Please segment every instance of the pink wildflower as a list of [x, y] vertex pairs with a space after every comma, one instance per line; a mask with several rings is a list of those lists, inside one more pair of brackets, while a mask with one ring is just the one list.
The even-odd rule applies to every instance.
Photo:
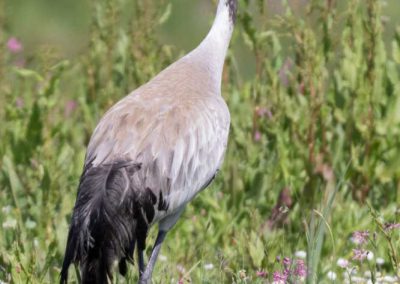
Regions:
[[284, 87], [288, 87], [289, 83], [289, 73], [293, 66], [292, 60], [289, 58], [287, 59], [286, 59], [279, 71], [279, 78], [281, 83]]
[[291, 264], [292, 264], [292, 260], [290, 258], [286, 257], [283, 259], [283, 264], [285, 268], [290, 268]]
[[260, 117], [264, 117], [267, 112], [267, 109], [265, 107], [261, 107], [257, 106], [255, 109], [256, 114]]
[[400, 223], [386, 223], [384, 226], [384, 227], [386, 231], [390, 231], [394, 229], [399, 229], [400, 227]]
[[272, 114], [270, 110], [269, 109], [265, 107], [261, 107], [257, 106], [255, 109], [255, 111], [258, 117], [262, 118], [263, 117], [267, 116], [268, 118], [272, 118]]
[[64, 109], [64, 115], [65, 117], [69, 117], [74, 111], [77, 107], [77, 102], [73, 100], [71, 100], [67, 102]]
[[23, 49], [23, 47], [21, 43], [15, 37], [11, 37], [7, 42], [7, 46], [8, 50], [12, 53], [18, 53], [22, 51]]
[[20, 109], [22, 109], [23, 108], [25, 103], [24, 104], [24, 99], [20, 97], [16, 98], [16, 103], [15, 103], [17, 108]]
[[179, 273], [181, 274], [185, 274], [186, 272], [186, 270], [184, 266], [180, 264], [179, 263], [176, 267]]
[[274, 272], [273, 276], [273, 280], [276, 282], [281, 282], [281, 281], [285, 282], [287, 279], [288, 275], [286, 273], [282, 273], [277, 271], [275, 272]]
[[353, 242], [360, 245], [366, 243], [368, 241], [369, 233], [368, 231], [355, 231], [352, 236]]
[[257, 271], [256, 274], [257, 277], [264, 278], [269, 274], [263, 270], [259, 270], [261, 271]]
[[351, 259], [355, 260], [362, 261], [366, 258], [367, 258], [368, 254], [368, 251], [361, 249], [353, 249], [353, 258]]
[[307, 273], [307, 270], [305, 265], [304, 260], [302, 260], [298, 259], [297, 262], [296, 268], [295, 269], [294, 274], [299, 277], [305, 277]]
[[261, 132], [257, 130], [256, 130], [254, 134], [254, 141], [259, 142], [261, 139]]

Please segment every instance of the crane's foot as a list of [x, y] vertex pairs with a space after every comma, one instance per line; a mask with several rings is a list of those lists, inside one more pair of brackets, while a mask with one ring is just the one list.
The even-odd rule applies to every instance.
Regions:
[[142, 275], [142, 276], [139, 280], [138, 284], [151, 284], [151, 280], [148, 276], [147, 278], [146, 275]]

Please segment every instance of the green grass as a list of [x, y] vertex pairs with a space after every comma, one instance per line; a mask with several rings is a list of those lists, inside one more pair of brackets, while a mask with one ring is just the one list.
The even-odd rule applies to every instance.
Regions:
[[[232, 114], [231, 134], [224, 166], [213, 185], [191, 203], [176, 226], [167, 237], [154, 273], [154, 283], [175, 283], [179, 280], [195, 283], [271, 283], [275, 272], [284, 272], [283, 257], [295, 258], [298, 251], [307, 251], [308, 283], [334, 283], [327, 277], [329, 270], [337, 274], [336, 283], [343, 283], [347, 271], [336, 264], [341, 257], [349, 261], [349, 269], [357, 268], [354, 277], [364, 277], [368, 270], [376, 284], [381, 277], [400, 275], [400, 229], [385, 230], [386, 223], [400, 223], [400, 28], [382, 21], [383, 9], [377, 0], [352, 0], [345, 2], [314, 0], [300, 13], [288, 6], [275, 16], [258, 1], [243, 1], [223, 77], [223, 93]], [[14, 35], [10, 25], [15, 19], [0, 8], [0, 183], [0, 280], [6, 283], [56, 283], [61, 266], [68, 228], [87, 143], [98, 120], [113, 103], [152, 77], [183, 53], [181, 47], [164, 44], [169, 32], [162, 33], [177, 2], [169, 8], [167, 2], [110, 0], [90, 5], [88, 46], [74, 53], [60, 53], [51, 45], [33, 48], [14, 54], [5, 48], [7, 40]], [[351, 242], [352, 232], [369, 230], [368, 242], [361, 245]], [[353, 249], [365, 249], [373, 253], [371, 260], [353, 261]], [[119, 283], [135, 283], [137, 279], [136, 267], [132, 267], [128, 279], [115, 279]], [[296, 275], [296, 264], [291, 264], [288, 281], [294, 283], [301, 281]], [[148, 245], [155, 239], [155, 230], [151, 230]], [[75, 281], [75, 273], [71, 267], [70, 276]], [[383, 258], [385, 263], [379, 264], [378, 258]]]

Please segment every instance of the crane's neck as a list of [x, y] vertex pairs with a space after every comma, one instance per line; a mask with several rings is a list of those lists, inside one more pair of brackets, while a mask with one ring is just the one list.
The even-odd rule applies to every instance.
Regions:
[[213, 82], [213, 86], [220, 92], [223, 67], [225, 58], [233, 30], [236, 17], [237, 7], [237, 0], [220, 0], [219, 2], [215, 19], [211, 29], [208, 34], [196, 49], [192, 52], [192, 56], [198, 60], [198, 63], [203, 67], [204, 71], [210, 73]]

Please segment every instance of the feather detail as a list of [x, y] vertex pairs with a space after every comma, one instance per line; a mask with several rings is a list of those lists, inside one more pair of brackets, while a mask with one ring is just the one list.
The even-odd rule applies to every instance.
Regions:
[[64, 261], [61, 273], [61, 283], [67, 283], [68, 269], [71, 263], [80, 263], [82, 278], [82, 283], [107, 283], [108, 280], [112, 280], [112, 268], [115, 261], [120, 262], [120, 270], [124, 272], [124, 262], [133, 260], [133, 251], [136, 240], [143, 242], [147, 234], [148, 227], [154, 217], [157, 199], [152, 192], [147, 190], [141, 191], [135, 189], [135, 185], [132, 181], [132, 177], [141, 169], [141, 165], [130, 161], [120, 161], [110, 164], [105, 164], [95, 167], [88, 163], [82, 175], [69, 233]]

